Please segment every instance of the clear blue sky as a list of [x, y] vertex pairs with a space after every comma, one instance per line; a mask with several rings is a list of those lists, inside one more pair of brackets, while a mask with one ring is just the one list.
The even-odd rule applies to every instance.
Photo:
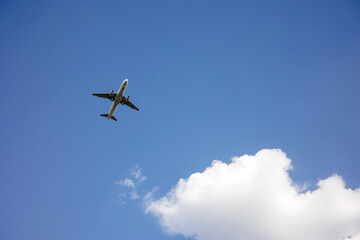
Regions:
[[[0, 131], [1, 135], [0, 168], [0, 238], [5, 240], [42, 239], [184, 239], [180, 236], [171, 237], [164, 234], [155, 218], [145, 214], [140, 200], [120, 204], [115, 200], [121, 190], [113, 183], [129, 176], [129, 170], [139, 164], [147, 178], [139, 190], [140, 194], [159, 185], [158, 195], [164, 195], [181, 178], [197, 171], [203, 171], [215, 158], [229, 163], [231, 157], [255, 153], [264, 148], [281, 148], [291, 158], [294, 170], [290, 173], [295, 182], [315, 184], [318, 180], [336, 173], [344, 177], [348, 187], [357, 188], [360, 184], [360, 93], [360, 2], [355, 0], [299, 1], [134, 1], [0, 1]], [[123, 106], [116, 111], [117, 122], [101, 118], [98, 114], [107, 113], [111, 102], [91, 96], [92, 92], [108, 92], [112, 89], [117, 90], [124, 78], [130, 79], [126, 93], [139, 108], [139, 112]]]

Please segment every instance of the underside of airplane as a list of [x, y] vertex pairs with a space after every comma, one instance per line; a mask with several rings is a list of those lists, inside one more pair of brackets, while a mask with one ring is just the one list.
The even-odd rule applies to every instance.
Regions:
[[108, 114], [102, 114], [99, 116], [106, 117], [108, 118], [106, 119], [111, 119], [115, 121], [117, 121], [117, 120], [113, 115], [116, 109], [119, 104], [123, 105], [127, 105], [129, 107], [138, 111], [140, 110], [134, 105], [134, 104], [130, 102], [130, 96], [125, 97], [124, 94], [126, 88], [128, 83], [128, 79], [125, 79], [122, 83], [119, 89], [118, 93], [114, 93], [114, 89], [113, 91], [112, 89], [110, 93], [93, 93], [92, 95], [99, 97], [108, 99], [113, 102], [111, 106], [110, 110]]

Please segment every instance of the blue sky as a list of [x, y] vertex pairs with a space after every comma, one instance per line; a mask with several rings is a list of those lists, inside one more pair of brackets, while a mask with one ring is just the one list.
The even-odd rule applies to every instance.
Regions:
[[[181, 235], [171, 236], [164, 234], [156, 218], [145, 213], [141, 200], [119, 204], [116, 199], [122, 190], [113, 183], [131, 175], [131, 169], [138, 165], [147, 177], [138, 190], [143, 194], [158, 185], [158, 196], [166, 194], [179, 180], [204, 169], [216, 158], [229, 163], [231, 157], [254, 153], [265, 148], [281, 148], [292, 160], [293, 170], [289, 173], [295, 182], [312, 184], [335, 173], [342, 176], [350, 188], [359, 188], [360, 98], [360, 3], [356, 1], [308, 1], [148, 1], [0, 1], [0, 101], [2, 112], [0, 119], [1, 144], [0, 159], [0, 239], [184, 239]], [[112, 89], [117, 90], [125, 77], [130, 80], [125, 94], [131, 95], [132, 102], [140, 108], [139, 112], [123, 106], [116, 111], [117, 123], [98, 116], [109, 111], [111, 102], [91, 96], [92, 92], [108, 92]]]

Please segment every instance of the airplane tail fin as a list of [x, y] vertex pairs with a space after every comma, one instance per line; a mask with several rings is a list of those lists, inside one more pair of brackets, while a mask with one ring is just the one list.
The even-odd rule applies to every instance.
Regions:
[[[104, 117], [108, 117], [109, 114], [101, 114], [100, 116]], [[117, 121], [117, 119], [113, 116], [111, 116], [111, 119], [115, 121]]]

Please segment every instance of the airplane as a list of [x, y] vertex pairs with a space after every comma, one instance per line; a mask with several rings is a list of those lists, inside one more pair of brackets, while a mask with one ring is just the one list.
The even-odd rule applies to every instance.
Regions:
[[133, 104], [129, 101], [130, 97], [130, 96], [125, 97], [124, 94], [126, 88], [128, 83], [128, 79], [125, 79], [122, 83], [117, 93], [114, 93], [114, 89], [113, 91], [112, 89], [110, 93], [93, 93], [92, 95], [97, 97], [106, 98], [112, 101], [113, 102], [110, 109], [109, 114], [102, 114], [99, 116], [106, 117], [107, 117], [108, 120], [111, 119], [115, 121], [117, 121], [117, 120], [113, 115], [116, 109], [119, 104], [126, 105], [135, 110], [139, 111], [139, 109]]

